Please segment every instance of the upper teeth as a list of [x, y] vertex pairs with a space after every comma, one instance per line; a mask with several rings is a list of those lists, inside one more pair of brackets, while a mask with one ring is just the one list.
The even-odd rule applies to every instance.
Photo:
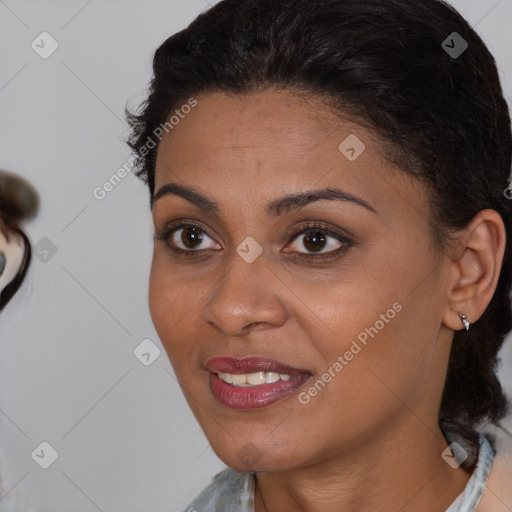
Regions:
[[287, 381], [291, 379], [290, 375], [271, 372], [258, 372], [246, 374], [232, 374], [219, 372], [218, 375], [220, 379], [235, 386], [250, 386], [276, 382], [280, 380]]

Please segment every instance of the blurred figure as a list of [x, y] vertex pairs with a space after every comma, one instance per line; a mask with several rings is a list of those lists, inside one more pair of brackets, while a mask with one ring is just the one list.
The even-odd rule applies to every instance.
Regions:
[[39, 197], [33, 186], [25, 180], [13, 174], [0, 170], [0, 311], [4, 309], [21, 285], [28, 269], [31, 258], [31, 250], [29, 241], [20, 225], [22, 221], [30, 219], [36, 216], [39, 206]]
[[[39, 208], [39, 197], [34, 187], [19, 176], [0, 170], [0, 318], [5, 314], [4, 309], [20, 287], [24, 280], [31, 261], [31, 249], [29, 241], [21, 227], [21, 223], [36, 216]], [[0, 455], [0, 512], [32, 512], [28, 500], [18, 489], [11, 490], [4, 488], [1, 469], [2, 459]]]

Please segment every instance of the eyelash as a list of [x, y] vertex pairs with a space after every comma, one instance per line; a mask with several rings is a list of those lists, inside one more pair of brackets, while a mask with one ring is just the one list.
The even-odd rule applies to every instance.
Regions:
[[[325, 225], [317, 222], [304, 225], [300, 230], [294, 232], [291, 236], [290, 243], [296, 240], [300, 235], [309, 234], [320, 232], [339, 241], [342, 245], [337, 249], [322, 253], [301, 253], [295, 252], [296, 257], [313, 261], [324, 261], [336, 259], [353, 245], [353, 241], [346, 237], [334, 231]], [[170, 238], [173, 233], [181, 229], [188, 228], [194, 228], [209, 237], [205, 230], [198, 225], [190, 223], [181, 223], [181, 224], [169, 226], [160, 232], [156, 233], [155, 238], [156, 240], [165, 242], [174, 255], [185, 255], [190, 258], [199, 258], [193, 253], [199, 253], [205, 251], [213, 251], [211, 250], [186, 250], [175, 247], [170, 243]]]

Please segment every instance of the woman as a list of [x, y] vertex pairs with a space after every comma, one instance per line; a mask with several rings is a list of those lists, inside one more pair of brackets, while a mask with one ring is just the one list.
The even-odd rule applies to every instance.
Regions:
[[138, 175], [148, 183], [156, 235], [149, 290], [151, 316], [187, 400], [213, 449], [228, 467], [185, 509], [189, 511], [459, 511], [490, 510], [507, 499], [504, 485], [489, 487], [489, 471], [498, 456], [495, 440], [483, 431], [486, 421], [497, 424], [507, 411], [507, 402], [496, 375], [497, 353], [511, 327], [511, 203], [506, 196], [511, 165], [512, 141], [510, 119], [493, 58], [479, 36], [453, 8], [438, 0], [224, 0], [196, 19], [188, 28], [168, 38], [155, 53], [150, 94], [140, 112], [127, 114], [133, 130], [129, 143], [138, 157]]
[[33, 186], [17, 175], [0, 170], [0, 311], [5, 308], [21, 285], [27, 273], [31, 258], [31, 248], [29, 240], [20, 225], [22, 221], [32, 218], [36, 215], [39, 205], [39, 198]]
[[[0, 322], [8, 310], [7, 306], [24, 281], [31, 261], [31, 248], [29, 240], [20, 223], [36, 216], [39, 206], [39, 197], [34, 187], [24, 179], [14, 174], [0, 170]], [[27, 512], [31, 510], [27, 497], [19, 489], [4, 489], [0, 458], [0, 512]]]

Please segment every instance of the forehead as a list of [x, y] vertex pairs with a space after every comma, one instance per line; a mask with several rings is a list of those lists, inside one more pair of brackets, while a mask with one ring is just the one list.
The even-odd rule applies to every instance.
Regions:
[[247, 173], [249, 167], [273, 167], [277, 172], [290, 165], [294, 165], [297, 172], [304, 167], [318, 167], [311, 164], [342, 160], [338, 145], [348, 136], [357, 134], [359, 139], [365, 141], [365, 161], [369, 157], [380, 158], [376, 144], [370, 141], [374, 136], [362, 128], [341, 118], [318, 100], [305, 98], [286, 91], [266, 91], [257, 93], [239, 95], [212, 93], [197, 97], [197, 106], [181, 117], [174, 116], [172, 128], [163, 137], [158, 149], [156, 176], [157, 187], [166, 174], [166, 167], [181, 168], [189, 170], [217, 166], [220, 159], [224, 171], [228, 170], [231, 164], [238, 167], [241, 163]]
[[365, 196], [377, 207], [386, 207], [383, 191], [392, 199], [393, 192], [401, 197], [410, 196], [411, 190], [399, 192], [400, 187], [413, 185], [421, 195], [420, 187], [402, 174], [397, 178], [396, 169], [390, 173], [391, 165], [384, 157], [379, 141], [374, 133], [334, 112], [319, 99], [300, 96], [287, 91], [271, 91], [239, 95], [213, 93], [197, 96], [197, 106], [181, 117], [176, 125], [163, 138], [158, 149], [155, 178], [155, 192], [164, 184], [171, 182], [187, 183], [209, 191], [221, 201], [231, 195], [250, 194], [252, 200], [257, 197], [269, 199], [274, 196], [328, 186], [342, 186], [352, 193]]

